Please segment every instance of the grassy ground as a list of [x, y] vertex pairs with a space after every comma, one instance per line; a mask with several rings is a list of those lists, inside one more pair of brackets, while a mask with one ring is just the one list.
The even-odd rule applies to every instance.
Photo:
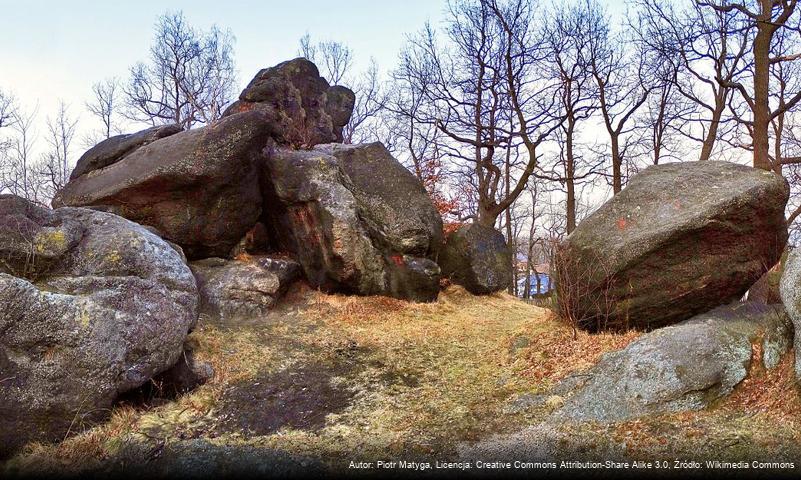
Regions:
[[[292, 290], [284, 304], [268, 317], [224, 324], [202, 321], [191, 337], [199, 359], [210, 362], [216, 374], [210, 382], [172, 402], [117, 406], [108, 422], [70, 437], [58, 445], [32, 444], [5, 465], [6, 471], [77, 471], [98, 468], [118, 457], [128, 444], [143, 444], [158, 452], [166, 446], [200, 439], [213, 445], [257, 447], [316, 457], [334, 463], [357, 454], [364, 459], [402, 456], [456, 455], [458, 445], [513, 433], [543, 421], [556, 403], [533, 409], [509, 408], [522, 394], [547, 392], [560, 378], [593, 365], [603, 352], [622, 348], [636, 337], [636, 333], [591, 335], [568, 329], [548, 311], [503, 294], [476, 298], [459, 287], [449, 287], [434, 304], [413, 304], [387, 298], [327, 295], [301, 287]], [[601, 439], [621, 446], [633, 456], [697, 449], [700, 441], [711, 448], [767, 447], [778, 442], [799, 442], [801, 411], [797, 394], [789, 382], [791, 365], [786, 361], [780, 370], [745, 383], [733, 397], [714, 410], [608, 425], [563, 426], [560, 435], [577, 444], [596, 443]]]

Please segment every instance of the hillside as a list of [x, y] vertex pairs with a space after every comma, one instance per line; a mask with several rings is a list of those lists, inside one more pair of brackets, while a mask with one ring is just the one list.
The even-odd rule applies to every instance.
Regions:
[[[326, 295], [302, 285], [292, 289], [282, 305], [265, 317], [232, 323], [211, 322], [204, 317], [189, 337], [198, 358], [214, 367], [214, 377], [204, 385], [173, 400], [161, 398], [158, 389], [145, 389], [117, 403], [110, 421], [53, 445], [32, 444], [5, 464], [4, 473], [87, 473], [139, 467], [150, 473], [204, 472], [212, 458], [221, 472], [320, 468], [347, 469], [350, 461], [374, 462], [381, 459], [454, 460], [484, 452], [490, 458], [499, 452], [526, 451], [531, 459], [558, 446], [560, 458], [577, 451], [597, 460], [599, 452], [617, 452], [616, 458], [717, 458], [752, 460], [797, 448], [801, 439], [801, 404], [790, 383], [790, 355], [780, 368], [754, 382], [746, 380], [734, 395], [709, 411], [667, 415], [605, 425], [591, 423], [549, 424], [549, 412], [561, 403], [560, 397], [546, 394], [559, 379], [588, 368], [606, 351], [622, 348], [638, 334], [574, 334], [545, 309], [532, 306], [503, 293], [479, 298], [456, 286], [449, 287], [434, 304], [416, 304], [387, 298]], [[547, 396], [540, 406], [530, 401], [537, 393]]]

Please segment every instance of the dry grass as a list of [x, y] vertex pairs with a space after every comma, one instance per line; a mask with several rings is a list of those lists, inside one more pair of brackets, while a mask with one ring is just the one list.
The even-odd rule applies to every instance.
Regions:
[[[758, 360], [753, 366], [748, 377], [740, 384], [732, 395], [722, 404], [721, 408], [731, 411], [744, 410], [756, 414], [763, 414], [775, 421], [784, 424], [793, 424], [801, 428], [801, 397], [795, 381], [794, 364], [795, 352], [791, 352], [783, 357], [776, 368], [767, 371]], [[761, 359], [761, 352], [757, 351], [751, 356], [755, 359]]]
[[99, 461], [113, 454], [122, 437], [151, 438], [203, 437], [212, 430], [223, 391], [231, 385], [251, 379], [257, 375], [316, 364], [338, 362], [343, 351], [352, 350], [356, 367], [330, 380], [355, 392], [353, 402], [344, 412], [329, 415], [324, 429], [313, 432], [284, 429], [275, 435], [253, 438], [235, 434], [224, 434], [215, 442], [248, 442], [321, 455], [335, 455], [357, 449], [376, 452], [401, 451], [427, 452], [442, 448], [442, 444], [514, 428], [521, 419], [497, 414], [511, 395], [526, 391], [539, 391], [547, 385], [538, 377], [525, 374], [527, 349], [511, 354], [510, 346], [514, 337], [524, 335], [533, 339], [555, 328], [566, 329], [548, 318], [548, 312], [504, 294], [475, 298], [459, 286], [449, 287], [435, 304], [416, 304], [383, 297], [356, 297], [305, 291], [289, 294], [293, 302], [305, 297], [306, 305], [286, 311], [266, 325], [254, 324], [225, 328], [203, 325], [192, 334], [197, 358], [212, 364], [216, 374], [211, 382], [170, 404], [147, 410], [118, 407], [109, 423], [70, 438], [58, 446], [32, 446], [14, 460], [19, 465], [49, 457], [62, 461]]
[[557, 381], [572, 373], [586, 370], [597, 363], [602, 355], [607, 352], [622, 349], [639, 336], [641, 332], [633, 331], [618, 333], [604, 333], [592, 334], [579, 330], [575, 332], [564, 324], [552, 313], [546, 317], [544, 328], [541, 327], [539, 335], [535, 336], [531, 346], [526, 353], [525, 359], [528, 365], [523, 371], [524, 375], [529, 375], [538, 380], [553, 382]]
[[[197, 358], [212, 364], [216, 374], [211, 382], [169, 404], [150, 409], [118, 407], [109, 422], [55, 445], [31, 445], [8, 464], [15, 468], [48, 465], [64, 470], [100, 463], [112, 456], [125, 441], [174, 442], [181, 438], [204, 438], [216, 444], [244, 444], [273, 447], [286, 451], [332, 459], [360, 452], [364, 457], [412, 454], [449, 453], [459, 441], [481, 439], [495, 433], [511, 432], [544, 419], [545, 411], [508, 413], [509, 399], [526, 392], [545, 393], [558, 379], [593, 366], [604, 352], [623, 348], [638, 335], [634, 331], [620, 334], [577, 334], [547, 311], [504, 294], [476, 297], [457, 286], [450, 286], [434, 304], [415, 304], [384, 297], [328, 295], [306, 289], [291, 291], [283, 307], [268, 318], [240, 325], [202, 326], [192, 334]], [[771, 422], [800, 422], [801, 405], [790, 381], [792, 362], [788, 356], [778, 369], [744, 382], [731, 399], [713, 411], [674, 415], [593, 428], [584, 433], [591, 438], [611, 438], [637, 452], [663, 452], [698, 442], [701, 435], [727, 439], [733, 429], [745, 429]], [[308, 430], [285, 428], [263, 437], [217, 429], [220, 414], [226, 407], [226, 389], [274, 374], [320, 365], [330, 369], [330, 383], [353, 393], [347, 408], [327, 414], [323, 428]]]
[[[794, 382], [793, 363], [793, 352], [784, 356], [777, 368], [767, 370], [758, 362], [754, 362], [748, 377], [736, 388], [732, 395], [724, 399], [713, 409], [675, 413], [604, 425], [591, 423], [564, 427], [571, 444], [597, 445], [597, 439], [610, 439], [609, 444], [622, 446], [629, 457], [651, 461], [657, 459], [725, 460], [729, 461], [748, 460], [793, 460], [798, 458], [801, 442], [801, 398]], [[761, 352], [755, 348], [754, 359], [760, 358]]]

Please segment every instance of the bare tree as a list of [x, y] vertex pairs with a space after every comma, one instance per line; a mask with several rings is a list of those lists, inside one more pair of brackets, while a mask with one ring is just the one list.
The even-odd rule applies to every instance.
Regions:
[[14, 119], [16, 110], [14, 98], [13, 96], [0, 90], [0, 128], [10, 126]]
[[46, 141], [49, 148], [43, 155], [41, 160], [35, 167], [38, 185], [37, 189], [40, 201], [48, 201], [54, 197], [58, 191], [62, 189], [69, 179], [72, 168], [71, 161], [71, 147], [74, 137], [78, 120], [70, 116], [67, 105], [61, 100], [55, 116], [46, 118], [47, 134]]
[[336, 41], [325, 41], [313, 43], [310, 36], [307, 32], [300, 40], [299, 56], [300, 55], [315, 63], [321, 71], [321, 75], [327, 79], [332, 85], [341, 84], [346, 78], [352, 68], [353, 56], [352, 50], [346, 44]]
[[[593, 80], [591, 37], [599, 32], [592, 32], [593, 9], [598, 6], [587, 2], [554, 8], [546, 20], [545, 35], [551, 75], [559, 84], [558, 96], [560, 108], [565, 119], [561, 126], [561, 136], [563, 176], [561, 178], [566, 187], [567, 233], [571, 233], [576, 227], [576, 216], [577, 200], [576, 196], [577, 156], [577, 129], [579, 124], [589, 118], [598, 107], [599, 92]], [[607, 110], [606, 114], [611, 116], [611, 110]]]
[[[681, 129], [686, 125], [687, 121], [697, 109], [697, 104], [686, 99], [678, 90], [674, 82], [667, 80], [662, 80], [655, 84], [641, 114], [636, 119], [636, 126], [642, 134], [640, 141], [644, 149], [642, 156], [647, 158], [648, 163], [657, 165], [664, 159], [683, 160], [681, 154], [686, 143], [681, 140], [687, 136]], [[712, 136], [713, 141], [718, 139]]]
[[[4, 127], [10, 127], [14, 121], [16, 113], [16, 103], [13, 96], [0, 90], [0, 169], [5, 162], [6, 150], [10, 148], [11, 144], [11, 140], [2, 135]], [[4, 190], [4, 185], [0, 182], [0, 191]]]
[[613, 194], [619, 193], [623, 185], [623, 166], [629, 146], [635, 142], [628, 136], [633, 130], [632, 121], [636, 112], [645, 104], [654, 88], [653, 82], [647, 80], [643, 71], [645, 56], [634, 49], [634, 55], [626, 53], [631, 51], [627, 37], [611, 34], [609, 22], [604, 10], [595, 0], [587, 0], [581, 14], [586, 20], [586, 24], [588, 67], [597, 85], [598, 102], [602, 120], [609, 137], [611, 157]]
[[[556, 101], [553, 96], [554, 86], [539, 75], [545, 51], [531, 21], [535, 12], [527, 0], [517, 0], [501, 3], [491, 0], [463, 0], [449, 4], [449, 15], [442, 42], [430, 25], [412, 39], [406, 53], [402, 57], [402, 68], [409, 72], [409, 77], [419, 84], [427, 107], [419, 110], [421, 123], [435, 125], [444, 136], [443, 150], [462, 175], [458, 186], [469, 209], [464, 218], [471, 217], [480, 224], [494, 226], [498, 217], [510, 207], [524, 189], [537, 164], [537, 148], [559, 127], [561, 118], [555, 108]], [[503, 189], [505, 152], [516, 144], [521, 145], [525, 152], [523, 167], [511, 182], [509, 190]]]
[[94, 144], [101, 140], [109, 138], [113, 135], [119, 133], [119, 129], [116, 120], [120, 107], [120, 92], [119, 81], [115, 78], [109, 78], [99, 82], [94, 83], [92, 87], [93, 97], [91, 101], [86, 103], [86, 107], [89, 112], [101, 122], [102, 127], [97, 134], [95, 134], [89, 143]]
[[770, 104], [771, 66], [778, 63], [795, 61], [801, 58], [801, 53], [793, 52], [783, 52], [777, 55], [775, 41], [777, 33], [784, 29], [789, 29], [799, 33], [798, 15], [794, 15], [798, 0], [755, 0], [747, 3], [729, 2], [715, 3], [697, 0], [698, 5], [739, 21], [755, 32], [749, 47], [752, 58], [749, 82], [742, 76], [725, 83], [728, 87], [736, 89], [747, 106], [751, 119], [738, 115], [737, 120], [750, 132], [754, 167], [781, 172], [781, 163], [771, 160], [770, 149], [770, 124], [775, 118], [793, 108], [801, 99], [801, 90], [783, 101], [777, 107], [772, 109]]
[[351, 86], [355, 94], [356, 99], [353, 111], [348, 123], [343, 129], [343, 142], [350, 144], [381, 140], [384, 133], [381, 128], [380, 115], [387, 106], [388, 98], [388, 93], [382, 84], [377, 63], [371, 58], [369, 66]]
[[731, 133], [725, 113], [734, 91], [733, 80], [747, 67], [748, 39], [749, 26], [723, 12], [705, 8], [695, 1], [686, 8], [678, 10], [670, 2], [652, 2], [645, 0], [638, 0], [634, 3], [639, 13], [631, 26], [643, 51], [644, 57], [649, 59], [649, 68], [671, 81], [672, 85], [663, 85], [657, 94], [667, 100], [675, 90], [699, 109], [685, 109], [681, 133], [690, 139], [701, 144], [699, 159], [706, 160], [710, 158], [719, 139]]
[[33, 155], [36, 136], [33, 126], [39, 107], [29, 112], [18, 107], [14, 111], [10, 121], [14, 136], [10, 141], [10, 145], [4, 155], [4, 159], [0, 173], [0, 185], [10, 193], [35, 202], [40, 202]]
[[228, 32], [223, 32], [214, 25], [209, 32], [199, 31], [188, 25], [182, 12], [160, 15], [155, 28], [156, 32], [150, 51], [149, 63], [140, 62], [130, 69], [130, 78], [124, 92], [129, 110], [127, 115], [130, 119], [154, 124], [175, 123], [187, 129], [198, 123], [209, 123], [221, 117], [224, 108], [233, 98], [236, 81], [233, 53], [233, 36]]

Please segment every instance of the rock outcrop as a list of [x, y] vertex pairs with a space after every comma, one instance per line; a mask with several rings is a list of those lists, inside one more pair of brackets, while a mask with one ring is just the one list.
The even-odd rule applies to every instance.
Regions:
[[128, 154], [143, 146], [165, 137], [179, 133], [183, 130], [179, 125], [172, 124], [152, 127], [136, 133], [118, 135], [102, 141], [84, 153], [79, 159], [70, 177], [71, 180], [93, 171], [106, 167], [121, 160]]
[[43, 209], [17, 197], [2, 195], [0, 201], [0, 376], [0, 456], [7, 455], [29, 440], [50, 441], [62, 439], [65, 434], [105, 416], [118, 394], [137, 387], [173, 365], [179, 357], [188, 331], [197, 318], [197, 291], [194, 278], [177, 251], [145, 228], [112, 214], [80, 208]]
[[508, 288], [512, 282], [512, 253], [502, 234], [493, 228], [474, 223], [464, 225], [449, 235], [438, 259], [444, 276], [448, 276], [455, 283], [462, 285], [470, 292], [477, 295], [493, 293]]
[[267, 160], [263, 184], [265, 203], [272, 206], [264, 221], [272, 226], [271, 235], [283, 249], [292, 253], [302, 266], [307, 279], [313, 286], [328, 290], [368, 295], [381, 294], [421, 301], [431, 301], [437, 297], [440, 269], [432, 259], [437, 250], [442, 229], [441, 219], [421, 184], [379, 144], [353, 146], [325, 145], [309, 151], [279, 149]]
[[[718, 399], [728, 395], [749, 373], [755, 361], [760, 362], [769, 369], [776, 367], [782, 356], [791, 348], [793, 327], [782, 306], [751, 303], [726, 305], [681, 323], [656, 330], [639, 338], [622, 350], [605, 354], [597, 365], [578, 377], [566, 381], [570, 391], [562, 407], [557, 413], [558, 417], [584, 421], [619, 421], [647, 415], [705, 408]], [[761, 358], [751, 358], [754, 351], [761, 352]]]
[[266, 314], [286, 291], [290, 284], [299, 278], [301, 272], [298, 263], [290, 259], [267, 256], [254, 256], [239, 260], [227, 260], [219, 258], [210, 258], [190, 263], [190, 267], [196, 279], [200, 295], [200, 312], [214, 320], [226, 321], [246, 317], [258, 317]]
[[443, 227], [442, 220], [422, 184], [415, 176], [390, 154], [383, 144], [377, 142], [366, 144], [352, 145], [334, 144], [320, 145], [315, 150], [326, 153], [336, 158], [340, 168], [350, 180], [352, 193], [359, 202], [365, 224], [371, 232], [372, 237], [394, 252], [423, 256], [435, 254], [441, 248]]
[[564, 312], [567, 308], [582, 327], [592, 329], [635, 327], [649, 329], [669, 325], [740, 298], [756, 280], [778, 261], [787, 239], [784, 209], [789, 193], [786, 181], [774, 173], [726, 162], [704, 161], [651, 166], [633, 178], [625, 189], [584, 220], [568, 238], [557, 265], [557, 282], [561, 282], [560, 300]]
[[229, 116], [208, 126], [168, 136], [139, 148], [118, 162], [70, 181], [52, 202], [54, 206], [87, 206], [100, 207], [141, 224], [156, 227], [166, 239], [179, 244], [190, 259], [227, 255], [258, 220], [262, 210], [258, 173], [265, 149], [275, 133], [272, 126], [261, 113], [254, 111]]
[[165, 239], [179, 246], [190, 260], [290, 252], [297, 260], [310, 283], [325, 290], [368, 295], [381, 294], [422, 301], [434, 300], [438, 294], [440, 269], [434, 260], [442, 241], [442, 220], [420, 181], [404, 167], [380, 144], [348, 145], [325, 143], [341, 139], [341, 130], [351, 117], [354, 95], [347, 87], [329, 86], [312, 63], [302, 57], [260, 71], [220, 120], [207, 126], [151, 141], [157, 134], [148, 130], [95, 147], [103, 155], [87, 152], [86, 158], [103, 158], [80, 170], [52, 202], [54, 206], [86, 206], [114, 213], [154, 229]]
[[794, 348], [795, 352], [795, 374], [797, 382], [801, 383], [801, 251], [794, 249], [790, 251], [786, 261], [783, 266], [779, 287], [781, 300], [790, 318], [791, 318], [795, 328]]
[[322, 143], [342, 141], [342, 129], [349, 121], [355, 102], [355, 94], [344, 86], [329, 86], [328, 82], [320, 76], [316, 65], [305, 58], [297, 58], [260, 71], [240, 94], [239, 100], [231, 105], [223, 115], [228, 115], [251, 110], [257, 110], [267, 113], [278, 134], [275, 138], [279, 144], [301, 147], [310, 147]]

